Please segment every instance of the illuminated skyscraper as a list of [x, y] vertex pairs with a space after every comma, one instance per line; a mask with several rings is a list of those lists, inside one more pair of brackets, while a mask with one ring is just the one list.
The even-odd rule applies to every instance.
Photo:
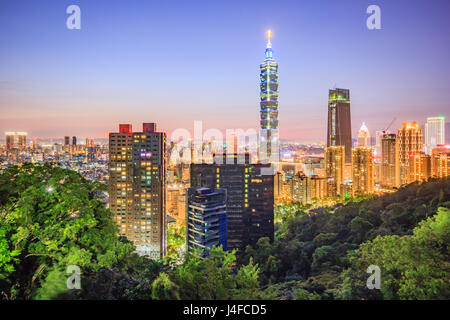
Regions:
[[271, 31], [269, 30], [267, 34], [268, 40], [265, 55], [265, 60], [260, 66], [260, 148], [259, 152], [261, 161], [269, 161], [271, 160], [278, 161], [279, 155], [278, 107], [278, 65], [273, 56], [271, 41]]
[[371, 144], [371, 136], [369, 131], [367, 127], [364, 122], [363, 123], [358, 133], [357, 141], [358, 143], [358, 147], [363, 146], [370, 146]]
[[341, 146], [345, 146], [345, 163], [351, 163], [352, 136], [351, 129], [350, 93], [348, 89], [335, 89], [329, 91], [328, 118], [327, 147]]
[[450, 144], [445, 146], [441, 146], [432, 150], [431, 161], [431, 172], [430, 172], [432, 177], [442, 178], [450, 176]]
[[290, 181], [290, 191], [293, 202], [298, 202], [304, 204], [310, 204], [315, 201], [320, 200], [326, 197], [327, 193], [327, 179], [323, 177], [319, 177], [316, 175], [311, 176], [307, 176], [302, 172], [298, 172]]
[[374, 163], [373, 148], [365, 146], [360, 146], [352, 150], [352, 189], [354, 195], [363, 195], [372, 194], [374, 191]]
[[17, 146], [19, 151], [21, 151], [25, 149], [27, 144], [27, 132], [17, 132]]
[[6, 140], [6, 150], [9, 152], [13, 151], [13, 150], [15, 146], [15, 132], [5, 132]]
[[398, 141], [396, 135], [397, 134], [386, 134], [381, 137], [381, 185], [385, 187], [390, 188], [399, 187], [400, 183], [400, 174], [399, 151]]
[[419, 153], [423, 152], [423, 130], [419, 126], [418, 122], [409, 122], [407, 123], [403, 123], [402, 127], [398, 131], [397, 139], [398, 139], [399, 150], [400, 172], [400, 182], [402, 185], [408, 183], [409, 179], [409, 174], [408, 172], [410, 155], [415, 153]]
[[242, 253], [247, 245], [255, 245], [259, 238], [264, 237], [268, 237], [273, 241], [274, 231], [274, 175], [261, 174], [263, 169], [267, 170], [271, 164], [252, 164], [250, 161], [250, 154], [245, 154], [245, 163], [238, 163], [238, 154], [226, 155], [217, 155], [213, 164], [191, 164], [191, 187], [224, 188], [227, 192], [227, 222], [228, 228], [227, 235], [228, 239], [227, 244], [229, 250], [237, 249]]
[[430, 177], [431, 171], [431, 156], [426, 154], [423, 152], [416, 153], [410, 153], [409, 157], [408, 176], [408, 183], [416, 182], [417, 181], [421, 182], [426, 181]]
[[329, 180], [329, 184], [330, 188], [328, 191], [329, 196], [342, 196], [343, 194], [342, 186], [344, 181], [344, 173], [345, 151], [345, 146], [332, 146], [325, 149], [325, 164], [326, 176]]
[[309, 178], [302, 172], [297, 172], [290, 180], [290, 191], [292, 199], [294, 202], [298, 202], [303, 204], [307, 204], [311, 203], [311, 195], [309, 183]]
[[65, 152], [68, 152], [66, 153], [70, 152], [70, 138], [69, 136], [65, 136], [64, 139], [64, 148]]
[[427, 155], [432, 153], [432, 149], [436, 148], [436, 146], [445, 144], [445, 116], [439, 116], [437, 117], [428, 117], [425, 126], [425, 147]]
[[186, 229], [187, 250], [198, 249], [202, 251], [206, 257], [213, 246], [222, 246], [223, 250], [227, 250], [227, 221], [226, 208], [227, 194], [225, 189], [197, 188], [187, 188]]
[[380, 130], [382, 131], [376, 131], [375, 144], [375, 150], [374, 155], [378, 157], [381, 157], [381, 142], [382, 138], [385, 134], [390, 133], [384, 130]]
[[131, 125], [119, 125], [119, 132], [109, 134], [109, 169], [110, 173], [109, 184], [110, 208], [119, 226], [121, 235], [126, 237], [135, 244], [138, 253], [158, 259], [162, 258], [166, 252], [166, 134], [162, 132], [157, 132], [155, 124], [143, 123], [143, 132], [132, 132]]

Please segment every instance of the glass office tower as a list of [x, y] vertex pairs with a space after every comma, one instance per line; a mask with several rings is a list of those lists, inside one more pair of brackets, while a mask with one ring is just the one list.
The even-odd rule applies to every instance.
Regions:
[[268, 31], [268, 40], [265, 55], [265, 60], [260, 66], [260, 150], [259, 152], [261, 161], [278, 160], [279, 147], [278, 118], [278, 65], [273, 56], [272, 46], [270, 41], [271, 37], [271, 31]]

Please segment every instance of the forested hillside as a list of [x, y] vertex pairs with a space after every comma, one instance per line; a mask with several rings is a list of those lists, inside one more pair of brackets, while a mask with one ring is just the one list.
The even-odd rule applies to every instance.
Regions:
[[[260, 239], [255, 249], [248, 247], [240, 262], [245, 263], [252, 258], [260, 266], [260, 279], [262, 284], [276, 289], [279, 298], [294, 298], [296, 291], [314, 298], [318, 293], [323, 299], [418, 298], [450, 298], [450, 258], [448, 245], [450, 244], [450, 179], [431, 181], [423, 184], [415, 183], [402, 188], [395, 193], [316, 211], [310, 214], [304, 209], [288, 210], [284, 207], [278, 207], [279, 222], [276, 227], [276, 239], [272, 245], [267, 239]], [[365, 269], [370, 265], [378, 265], [382, 272], [382, 290], [367, 290], [366, 285], [367, 274]]]
[[[84, 179], [75, 172], [50, 165], [25, 164], [11, 167], [0, 172], [0, 299], [450, 299], [450, 179], [436, 180], [421, 184], [411, 184], [392, 194], [313, 211], [294, 205], [277, 207], [276, 235], [273, 244], [263, 237], [254, 248], [248, 247], [240, 254], [224, 252], [219, 248], [212, 250], [209, 258], [203, 259], [198, 252], [192, 252], [183, 257], [170, 257], [162, 262], [135, 255], [131, 242], [121, 238], [103, 199], [104, 185]], [[367, 275], [366, 270], [369, 265], [378, 265], [381, 270], [381, 289], [368, 290], [366, 286]], [[80, 266], [81, 289], [68, 289], [66, 284], [68, 278], [67, 269], [69, 265]]]

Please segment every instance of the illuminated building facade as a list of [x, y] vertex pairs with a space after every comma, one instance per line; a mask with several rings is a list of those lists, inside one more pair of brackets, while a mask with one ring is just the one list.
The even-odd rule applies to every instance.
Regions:
[[15, 132], [5, 132], [6, 140], [6, 150], [9, 152], [13, 151], [15, 147]]
[[264, 62], [260, 66], [260, 145], [259, 150], [260, 160], [264, 162], [274, 161], [278, 161], [279, 157], [279, 138], [278, 107], [278, 65], [273, 56], [272, 46], [270, 41], [271, 37], [271, 32], [269, 29], [268, 34], [268, 40], [266, 49]]
[[444, 145], [432, 150], [431, 161], [431, 177], [442, 178], [450, 176], [450, 145], [444, 146]]
[[66, 153], [70, 152], [70, 138], [69, 136], [65, 136], [64, 139], [64, 148], [65, 152], [68, 152]]
[[374, 155], [377, 157], [381, 157], [381, 140], [384, 135], [388, 133], [387, 131], [383, 130], [379, 131], [376, 131], [375, 138], [375, 148]]
[[307, 176], [302, 172], [298, 172], [290, 181], [291, 193], [292, 201], [304, 204], [310, 204], [316, 201], [326, 198], [327, 194], [327, 179], [323, 177], [319, 177], [315, 175], [311, 176]]
[[372, 194], [374, 191], [374, 161], [373, 150], [371, 147], [363, 146], [352, 149], [352, 187], [353, 195], [363, 195]]
[[341, 146], [345, 146], [345, 163], [351, 163], [352, 136], [351, 129], [350, 93], [349, 89], [334, 89], [329, 91], [328, 118], [327, 147]]
[[169, 185], [167, 192], [167, 214], [176, 220], [177, 224], [184, 224], [186, 217], [185, 211], [186, 197], [186, 193], [184, 184], [177, 185], [177, 184], [173, 185]]
[[292, 178], [290, 182], [291, 182], [291, 196], [293, 201], [298, 203], [307, 204], [311, 203], [311, 192], [309, 183], [308, 178], [303, 172], [297, 172]]
[[329, 185], [328, 196], [342, 196], [343, 194], [342, 186], [344, 181], [344, 174], [345, 152], [345, 146], [333, 146], [325, 148], [325, 164], [326, 176], [329, 180]]
[[409, 158], [408, 174], [409, 178], [408, 183], [416, 182], [420, 182], [427, 181], [430, 176], [431, 172], [431, 157], [423, 152], [419, 152], [417, 153], [410, 153]]
[[167, 227], [166, 206], [166, 133], [156, 131], [156, 123], [143, 123], [143, 132], [133, 132], [130, 124], [119, 125], [119, 132], [109, 134], [109, 170], [110, 174], [109, 185], [110, 208], [119, 226], [121, 235], [126, 237], [135, 244], [138, 253], [157, 259], [164, 257], [166, 250], [166, 231]]
[[17, 132], [17, 146], [19, 151], [20, 151], [24, 150], [27, 146], [27, 133], [25, 132]]
[[392, 188], [400, 186], [400, 170], [399, 153], [399, 149], [398, 142], [396, 134], [384, 134], [381, 138], [381, 176], [380, 183], [383, 187]]
[[208, 256], [209, 252], [213, 246], [222, 246], [223, 250], [227, 250], [227, 222], [226, 205], [227, 201], [226, 190], [221, 188], [216, 189], [208, 188], [187, 188], [187, 195], [186, 222], [186, 232], [187, 250], [197, 249], [201, 250], [204, 256]]
[[[250, 161], [250, 155], [246, 153], [244, 163], [238, 163], [238, 158], [237, 154], [217, 155], [213, 164], [191, 164], [191, 187], [223, 188], [227, 190], [227, 198], [228, 250], [238, 249], [241, 253], [247, 245], [255, 245], [259, 238], [264, 237], [268, 237], [273, 241], [274, 231], [274, 175], [261, 174], [261, 170], [270, 168], [270, 164], [252, 164]], [[218, 157], [223, 157], [222, 161], [217, 161]]]
[[397, 137], [398, 141], [399, 150], [400, 172], [400, 181], [401, 185], [408, 183], [409, 179], [409, 175], [408, 170], [409, 164], [410, 154], [419, 153], [423, 152], [423, 130], [419, 126], [418, 122], [409, 122], [407, 123], [403, 123], [402, 128], [399, 129]]
[[440, 145], [445, 145], [445, 116], [439, 116], [437, 117], [428, 117], [425, 126], [425, 148], [427, 154], [431, 154], [433, 149]]
[[363, 146], [371, 146], [371, 136], [369, 131], [365, 123], [363, 123], [358, 133], [357, 142], [358, 147]]
[[26, 149], [27, 147], [27, 133], [25, 132], [5, 132], [6, 142], [6, 150], [9, 152], [13, 152], [16, 148], [17, 150], [18, 151], [22, 151]]

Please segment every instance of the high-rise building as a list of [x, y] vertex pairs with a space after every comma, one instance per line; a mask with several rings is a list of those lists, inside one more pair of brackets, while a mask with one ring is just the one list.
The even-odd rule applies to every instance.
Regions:
[[65, 136], [64, 139], [64, 148], [65, 152], [68, 152], [66, 153], [70, 152], [70, 138], [69, 136]]
[[86, 147], [85, 151], [86, 155], [86, 162], [89, 163], [94, 161], [95, 159], [95, 147], [94, 140], [92, 139], [86, 138]]
[[173, 184], [168, 186], [167, 193], [167, 214], [174, 219], [175, 219], [178, 224], [184, 224], [186, 217], [185, 204], [186, 206], [186, 190], [184, 184]]
[[283, 179], [283, 173], [279, 171], [277, 171], [274, 176], [274, 199], [277, 200], [281, 199], [282, 195], [282, 191]]
[[329, 184], [330, 190], [328, 190], [328, 196], [342, 196], [343, 194], [342, 186], [344, 181], [344, 173], [345, 151], [345, 146], [331, 146], [326, 148], [325, 149], [325, 166], [326, 176], [329, 180]]
[[37, 138], [35, 137], [33, 137], [33, 150], [37, 150], [38, 146], [37, 142]]
[[72, 138], [72, 145], [75, 146], [77, 145], [77, 138], [78, 137], [74, 136]]
[[164, 257], [166, 250], [166, 232], [167, 228], [166, 207], [166, 134], [162, 132], [157, 132], [154, 124], [143, 124], [143, 132], [132, 132], [131, 124], [119, 125], [119, 132], [109, 134], [109, 169], [110, 173], [109, 180], [109, 194], [110, 208], [119, 226], [121, 235], [126, 237], [135, 244], [138, 253], [158, 259]]
[[385, 187], [389, 188], [400, 187], [400, 172], [399, 153], [399, 149], [398, 142], [396, 134], [384, 134], [381, 139], [381, 175], [380, 184]]
[[358, 147], [361, 146], [371, 146], [371, 136], [369, 131], [367, 127], [364, 122], [363, 123], [358, 133], [357, 142]]
[[13, 150], [15, 147], [15, 132], [5, 132], [6, 140], [6, 150], [9, 152], [13, 151]]
[[416, 182], [416, 181], [420, 182], [427, 181], [431, 174], [431, 156], [426, 154], [423, 152], [416, 153], [409, 153], [408, 179], [408, 183]]
[[376, 131], [375, 142], [375, 148], [374, 155], [379, 158], [380, 156], [381, 158], [381, 141], [383, 136], [388, 133], [386, 130], [382, 130], [380, 131]]
[[334, 89], [329, 91], [328, 118], [327, 147], [341, 146], [345, 146], [345, 163], [351, 163], [352, 136], [351, 129], [350, 93], [349, 89]]
[[324, 199], [327, 197], [327, 191], [328, 179], [324, 177], [321, 177], [317, 175], [314, 175], [310, 177], [311, 193], [311, 198], [312, 202]]
[[425, 126], [425, 150], [427, 154], [431, 154], [433, 149], [440, 145], [445, 145], [445, 116], [438, 116], [436, 117], [428, 117]]
[[407, 123], [403, 123], [402, 128], [399, 129], [397, 137], [398, 141], [399, 150], [400, 172], [400, 184], [402, 185], [408, 183], [409, 179], [409, 175], [408, 171], [409, 165], [410, 154], [419, 153], [423, 151], [423, 130], [419, 126], [418, 122], [409, 122]]
[[298, 172], [298, 173], [294, 175], [292, 179], [290, 179], [290, 191], [293, 202], [298, 202], [304, 204], [310, 204], [316, 201], [324, 199], [327, 195], [327, 179], [323, 177], [319, 177], [315, 175], [309, 177], [302, 172]]
[[187, 194], [186, 217], [186, 232], [187, 250], [200, 249], [206, 257], [213, 246], [222, 246], [223, 250], [227, 250], [227, 221], [226, 206], [227, 198], [225, 189], [199, 188], [187, 188]]
[[298, 202], [303, 204], [307, 204], [311, 203], [311, 192], [308, 177], [302, 172], [297, 172], [290, 180], [291, 186], [290, 184], [291, 191], [290, 191], [292, 199], [294, 202]]
[[359, 146], [352, 150], [352, 187], [353, 195], [363, 195], [372, 194], [374, 191], [374, 160], [373, 151], [372, 147], [363, 146]]
[[[261, 170], [270, 168], [270, 164], [252, 164], [250, 161], [250, 155], [246, 153], [244, 161], [238, 161], [238, 154], [227, 154], [225, 155], [215, 155], [213, 164], [191, 164], [191, 187], [223, 188], [227, 190], [227, 203], [228, 245], [229, 250], [237, 249], [243, 251], [247, 245], [255, 245], [259, 238], [264, 237], [268, 237], [273, 241], [274, 231], [274, 175], [262, 174]], [[223, 156], [223, 160], [218, 158]]]
[[21, 151], [25, 149], [27, 145], [27, 132], [17, 132], [17, 146], [19, 151]]
[[273, 56], [271, 41], [271, 31], [269, 30], [264, 62], [260, 66], [260, 135], [259, 156], [261, 161], [267, 162], [273, 160], [278, 161], [279, 157], [278, 104], [278, 65]]
[[445, 177], [450, 176], [450, 145], [442, 146], [436, 148], [432, 150], [431, 161], [431, 173], [430, 173], [432, 177], [441, 178]]

